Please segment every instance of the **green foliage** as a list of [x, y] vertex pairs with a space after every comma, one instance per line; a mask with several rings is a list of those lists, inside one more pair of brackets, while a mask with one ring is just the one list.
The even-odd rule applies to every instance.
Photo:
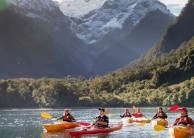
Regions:
[[76, 78], [69, 76], [62, 79], [46, 78], [36, 79], [20, 78], [22, 79], [0, 80], [0, 107], [53, 107], [76, 106], [114, 106], [112, 107], [119, 106], [169, 106], [174, 104], [178, 104], [186, 106], [194, 106], [193, 97], [194, 99], [194, 73], [193, 75], [194, 67], [194, 38], [189, 41], [184, 43], [176, 50], [164, 55], [159, 59], [143, 66], [140, 66], [134, 69], [125, 68], [114, 72], [109, 73], [103, 76], [97, 76], [93, 78], [87, 79], [80, 77]]

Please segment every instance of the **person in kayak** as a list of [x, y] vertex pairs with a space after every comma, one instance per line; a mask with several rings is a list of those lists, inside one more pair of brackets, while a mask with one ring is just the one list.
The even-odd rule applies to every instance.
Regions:
[[183, 108], [179, 108], [180, 117], [176, 118], [173, 124], [173, 126], [180, 125], [184, 125], [190, 127], [194, 125], [194, 123], [192, 119], [193, 118], [188, 117], [188, 111], [186, 107], [181, 107]]
[[132, 117], [128, 109], [125, 109], [124, 113], [122, 114], [124, 115], [120, 115], [121, 118], [128, 117]]
[[57, 120], [61, 120], [69, 122], [75, 122], [75, 121], [74, 117], [70, 114], [69, 109], [65, 109], [64, 112], [64, 113], [61, 117], [57, 118]]
[[132, 114], [134, 117], [138, 118], [139, 117], [143, 117], [144, 116], [141, 112], [139, 108], [138, 108], [136, 112]]
[[105, 109], [103, 108], [99, 108], [99, 116], [97, 117], [96, 118], [92, 125], [93, 126], [101, 127], [104, 128], [108, 127], [109, 123], [109, 119], [105, 114]]
[[161, 107], [159, 107], [157, 112], [152, 119], [152, 120], [155, 119], [159, 118], [166, 119], [168, 116], [167, 117], [166, 113], [163, 112], [163, 108]]

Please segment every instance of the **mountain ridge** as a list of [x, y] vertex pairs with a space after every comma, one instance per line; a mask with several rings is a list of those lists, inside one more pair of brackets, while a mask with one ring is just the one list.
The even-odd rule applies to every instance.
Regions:
[[[157, 60], [162, 54], [168, 53], [172, 50], [177, 49], [180, 45], [186, 41], [188, 41], [194, 35], [194, 31], [193, 27], [192, 30], [190, 27], [193, 22], [194, 24], [194, 17], [192, 14], [188, 14], [188, 13], [192, 13], [194, 4], [193, 6], [192, 0], [189, 0], [185, 7], [174, 23], [167, 28], [161, 37], [153, 47], [146, 53], [141, 57], [129, 65], [129, 66], [133, 67], [134, 65], [135, 67], [139, 64], [145, 64], [151, 61]], [[188, 24], [188, 25], [181, 28], [180, 26], [185, 25], [183, 24]], [[181, 35], [184, 34], [186, 35]]]

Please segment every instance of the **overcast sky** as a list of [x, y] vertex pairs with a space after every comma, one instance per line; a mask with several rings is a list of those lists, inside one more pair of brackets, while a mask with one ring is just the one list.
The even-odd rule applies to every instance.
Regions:
[[178, 14], [180, 13], [182, 9], [188, 1], [189, 0], [159, 0], [163, 3], [164, 3], [171, 12], [172, 13], [176, 15], [180, 15]]

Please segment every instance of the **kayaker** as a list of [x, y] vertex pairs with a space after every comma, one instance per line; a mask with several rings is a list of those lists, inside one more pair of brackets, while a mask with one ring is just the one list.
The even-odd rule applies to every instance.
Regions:
[[132, 117], [128, 109], [125, 109], [124, 114], [119, 116], [122, 118], [127, 117]]
[[159, 107], [157, 112], [152, 119], [152, 120], [155, 119], [159, 118], [166, 119], [167, 117], [166, 113], [163, 112], [163, 108], [161, 107]]
[[193, 125], [194, 125], [194, 123], [192, 119], [193, 118], [188, 117], [188, 111], [186, 107], [181, 107], [183, 108], [179, 108], [180, 117], [176, 118], [173, 124], [173, 126], [178, 125], [184, 125], [189, 127]]
[[143, 117], [144, 116], [141, 112], [139, 108], [138, 108], [136, 112], [132, 114], [134, 117], [138, 118], [139, 117]]
[[103, 108], [99, 108], [99, 116], [95, 118], [97, 119], [94, 121], [92, 126], [95, 126], [104, 128], [108, 127], [109, 123], [109, 119], [105, 114], [105, 109]]
[[70, 114], [69, 109], [64, 109], [64, 113], [61, 117], [57, 118], [57, 120], [61, 120], [69, 122], [75, 122], [75, 121], [74, 117]]

